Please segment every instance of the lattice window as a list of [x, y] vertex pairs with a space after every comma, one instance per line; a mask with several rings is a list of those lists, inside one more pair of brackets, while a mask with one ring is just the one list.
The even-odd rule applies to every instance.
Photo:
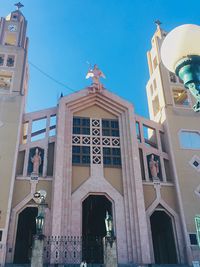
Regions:
[[95, 145], [100, 145], [100, 138], [96, 137], [94, 138], [92, 138], [92, 144]]
[[103, 138], [102, 140], [102, 144], [105, 146], [109, 146], [111, 143], [110, 138]]
[[90, 137], [83, 137], [82, 142], [84, 144], [90, 144]]
[[14, 66], [15, 56], [13, 55], [8, 55], [7, 60], [7, 65], [6, 63], [7, 67], [13, 67]]
[[[109, 166], [116, 167], [121, 166], [120, 144], [119, 131], [119, 127], [118, 120], [105, 120], [84, 118], [78, 117], [73, 117], [73, 130], [72, 143], [73, 147], [72, 152], [72, 164], [90, 164], [90, 159], [92, 164], [102, 164], [104, 161], [104, 165]], [[89, 132], [91, 136], [87, 136]], [[83, 149], [86, 148], [86, 150]]]
[[101, 156], [93, 156], [93, 164], [101, 164]]
[[92, 122], [92, 127], [100, 127], [100, 120], [96, 119], [93, 119]]
[[73, 144], [80, 144], [80, 136], [73, 136], [72, 141]]
[[115, 146], [120, 146], [120, 142], [119, 138], [112, 138], [112, 145]]

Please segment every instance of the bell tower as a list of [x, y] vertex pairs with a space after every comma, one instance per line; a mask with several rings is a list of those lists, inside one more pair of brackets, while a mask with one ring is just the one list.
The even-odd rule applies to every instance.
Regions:
[[15, 172], [18, 148], [20, 140], [22, 119], [24, 111], [28, 80], [28, 73], [27, 54], [28, 40], [26, 36], [27, 21], [19, 9], [24, 6], [20, 3], [16, 4], [17, 9], [9, 14], [6, 18], [1, 18], [0, 21], [0, 265], [3, 265], [5, 260], [6, 244], [10, 214], [12, 197], [15, 177]]
[[[199, 214], [200, 196], [200, 184], [199, 180], [200, 162], [200, 114], [194, 112], [192, 108], [195, 103], [194, 99], [189, 92], [184, 86], [182, 81], [177, 76], [166, 69], [161, 61], [160, 50], [163, 41], [167, 33], [161, 28], [159, 20], [157, 23], [157, 28], [152, 38], [151, 43], [152, 46], [150, 50], [147, 54], [150, 77], [146, 88], [150, 115], [150, 119], [160, 123], [164, 126], [165, 132], [165, 140], [167, 140], [167, 151], [170, 155], [172, 164], [172, 169], [175, 178], [176, 192], [179, 204], [179, 213], [182, 225], [182, 232], [185, 240], [186, 256], [185, 261], [191, 263], [197, 256], [200, 257], [200, 253], [194, 252], [194, 245], [197, 245], [197, 239], [194, 219], [195, 215]], [[196, 240], [194, 242], [192, 238]]]

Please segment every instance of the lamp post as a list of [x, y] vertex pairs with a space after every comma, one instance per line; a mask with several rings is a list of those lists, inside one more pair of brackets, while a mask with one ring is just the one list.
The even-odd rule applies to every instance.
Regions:
[[34, 199], [38, 205], [38, 214], [36, 218], [36, 234], [34, 239], [34, 243], [32, 253], [31, 263], [31, 267], [42, 267], [43, 265], [43, 253], [44, 241], [44, 237], [45, 237], [43, 233], [44, 224], [45, 216], [45, 207], [47, 206], [45, 202], [46, 196], [46, 191], [42, 190], [40, 190], [33, 195]]
[[107, 210], [106, 212], [105, 224], [106, 228], [106, 236], [109, 237], [113, 237], [113, 222], [111, 214], [110, 216]]
[[117, 261], [117, 251], [116, 242], [116, 238], [114, 234], [113, 225], [113, 220], [111, 214], [110, 216], [107, 210], [106, 212], [105, 224], [106, 230], [106, 235], [103, 240], [104, 246], [104, 266], [107, 267], [116, 267], [118, 266]]
[[196, 100], [196, 104], [192, 107], [195, 112], [200, 112], [200, 26], [191, 24], [186, 24], [175, 28], [170, 32], [168, 34], [164, 40], [161, 49], [161, 58], [163, 63], [168, 70], [176, 74], [179, 78], [183, 80], [185, 86], [190, 92]]

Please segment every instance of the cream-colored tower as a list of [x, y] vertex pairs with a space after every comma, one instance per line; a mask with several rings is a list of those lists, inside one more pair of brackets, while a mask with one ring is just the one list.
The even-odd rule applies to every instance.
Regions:
[[9, 222], [12, 197], [15, 176], [15, 172], [18, 149], [18, 144], [19, 146], [22, 117], [24, 110], [25, 99], [27, 88], [28, 73], [27, 58], [27, 46], [28, 44], [26, 36], [26, 31], [27, 23], [24, 17], [20, 11], [16, 10], [6, 17], [6, 19], [1, 18], [0, 23], [0, 242], [1, 246], [0, 253], [0, 265], [4, 263], [5, 259], [6, 244]]
[[167, 33], [160, 28], [160, 25], [157, 25], [157, 29], [152, 39], [152, 47], [148, 54], [148, 61], [150, 76], [150, 78], [147, 84], [147, 93], [150, 117], [154, 121], [159, 122], [164, 126], [166, 137], [168, 140], [168, 151], [170, 154], [174, 172], [177, 195], [179, 203], [179, 210], [182, 223], [182, 228], [185, 244], [184, 244], [188, 262], [200, 259], [200, 251], [197, 245], [195, 245], [195, 226], [194, 219], [195, 215], [200, 213], [200, 196], [199, 192], [200, 186], [199, 174], [200, 168], [200, 114], [193, 111], [192, 108], [194, 101], [189, 95], [182, 82], [178, 77], [168, 71], [162, 64], [160, 56], [160, 48], [163, 40]]

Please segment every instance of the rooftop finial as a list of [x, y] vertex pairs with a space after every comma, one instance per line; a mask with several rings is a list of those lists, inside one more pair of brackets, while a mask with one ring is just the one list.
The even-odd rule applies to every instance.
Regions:
[[157, 26], [157, 28], [160, 28], [160, 25], [163, 23], [159, 20], [156, 20], [155, 23]]
[[17, 7], [17, 11], [18, 10], [23, 7], [25, 6], [20, 2], [16, 3], [15, 6]]

